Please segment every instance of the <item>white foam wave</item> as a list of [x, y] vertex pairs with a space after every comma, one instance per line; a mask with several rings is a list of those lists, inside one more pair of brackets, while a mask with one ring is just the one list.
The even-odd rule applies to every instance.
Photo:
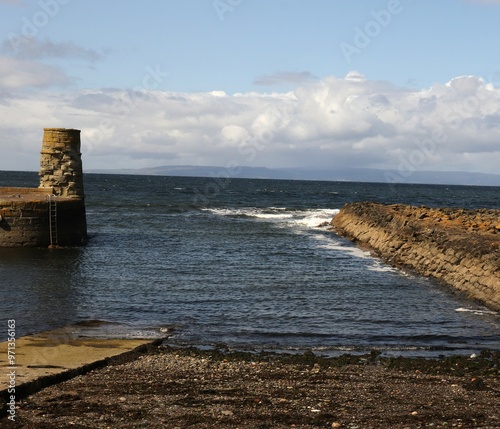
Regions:
[[395, 268], [385, 264], [377, 260], [371, 265], [373, 266], [368, 267], [368, 270], [376, 272], [391, 272], [396, 273], [400, 272], [399, 270]]
[[310, 210], [301, 212], [297, 214], [296, 222], [301, 225], [311, 228], [324, 227], [329, 225], [332, 219], [340, 211], [337, 209], [320, 209], [316, 210]]
[[268, 213], [257, 213], [251, 216], [257, 218], [262, 219], [277, 220], [284, 219], [288, 219], [293, 218], [293, 214], [287, 213], [278, 214]]
[[231, 216], [236, 217], [243, 216], [276, 223], [286, 226], [300, 226], [308, 228], [316, 228], [328, 226], [332, 219], [340, 211], [337, 209], [324, 209], [298, 210], [290, 209], [283, 207], [277, 207], [261, 208], [249, 207], [247, 208], [227, 208], [207, 209], [203, 210], [218, 216]]
[[499, 313], [495, 311], [491, 310], [478, 309], [458, 308], [454, 310], [457, 312], [467, 312], [472, 313], [476, 315], [486, 315], [484, 314], [491, 315], [498, 315]]
[[[328, 228], [332, 219], [341, 211], [338, 209], [311, 209], [305, 210], [295, 209], [291, 209], [284, 207], [268, 207], [264, 208], [254, 207], [242, 207], [238, 208], [208, 208], [203, 210], [217, 216], [240, 217], [252, 219], [259, 221], [272, 223], [278, 227], [283, 228], [289, 228], [300, 234], [308, 230], [319, 230]], [[338, 253], [342, 253], [356, 258], [369, 259], [373, 262], [367, 267], [369, 271], [403, 273], [402, 271], [384, 264], [371, 255], [369, 251], [363, 250], [352, 244], [341, 241], [334, 233], [330, 234], [315, 234], [311, 236], [317, 241], [318, 247]]]
[[353, 245], [346, 245], [335, 239], [333, 234], [329, 237], [319, 235], [314, 238], [319, 241], [319, 247], [329, 250], [345, 253], [355, 257], [364, 259], [369, 258], [374, 259], [368, 251], [365, 251]]
[[379, 272], [397, 272], [397, 270], [391, 267], [387, 266], [374, 265], [370, 267], [368, 267], [369, 272], [370, 271]]
[[237, 209], [221, 208], [218, 208], [214, 209], [203, 209], [203, 211], [210, 213], [217, 216], [227, 216], [231, 217], [244, 216], [249, 216], [249, 209]]

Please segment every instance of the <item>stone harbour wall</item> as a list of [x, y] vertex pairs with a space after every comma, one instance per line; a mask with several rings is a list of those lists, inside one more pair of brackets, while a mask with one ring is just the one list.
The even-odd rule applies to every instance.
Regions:
[[84, 244], [87, 235], [86, 230], [85, 208], [83, 199], [56, 199], [57, 221], [57, 243], [51, 243], [50, 224], [50, 212], [48, 199], [37, 199], [33, 200], [18, 197], [7, 200], [0, 200], [0, 247], [48, 247], [52, 245], [63, 246], [74, 246]]
[[87, 238], [86, 213], [85, 209], [82, 165], [80, 149], [80, 131], [75, 129], [55, 128], [45, 128], [42, 145], [39, 174], [40, 178], [40, 186], [36, 188], [0, 188], [0, 247], [59, 247], [74, 246], [84, 244]]
[[468, 297], [479, 301], [496, 310], [500, 310], [500, 210], [469, 210], [449, 208], [440, 209], [399, 205], [387, 205], [368, 202], [347, 204], [332, 220], [331, 225], [337, 233], [373, 250], [383, 259], [391, 265], [410, 269], [425, 276], [433, 277], [465, 293]]
[[[49, 228], [49, 210], [48, 203], [42, 200], [34, 201], [28, 201], [16, 193], [5, 200], [0, 200], [0, 247], [37, 247], [41, 246], [46, 247], [50, 245]], [[9, 188], [10, 191], [15, 188]]]

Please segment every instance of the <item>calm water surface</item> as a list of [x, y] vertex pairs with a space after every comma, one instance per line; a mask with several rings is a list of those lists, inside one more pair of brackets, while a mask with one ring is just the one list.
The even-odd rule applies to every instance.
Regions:
[[[499, 188], [410, 185], [389, 186], [385, 184], [238, 179], [223, 179], [145, 176], [86, 175], [88, 229], [91, 237], [87, 247], [58, 250], [36, 249], [0, 249], [0, 323], [6, 327], [7, 319], [16, 318], [19, 336], [83, 321], [102, 321], [95, 327], [74, 327], [75, 331], [89, 335], [137, 337], [169, 335], [169, 343], [209, 346], [223, 343], [233, 348], [300, 351], [311, 350], [326, 354], [336, 354], [347, 351], [361, 352], [378, 349], [390, 354], [425, 355], [477, 352], [485, 348], [500, 350], [500, 318], [498, 314], [464, 299], [434, 281], [406, 274], [382, 263], [320, 225], [330, 220], [346, 202], [365, 200], [435, 206], [500, 208]], [[0, 186], [37, 186], [37, 173], [0, 172]]]

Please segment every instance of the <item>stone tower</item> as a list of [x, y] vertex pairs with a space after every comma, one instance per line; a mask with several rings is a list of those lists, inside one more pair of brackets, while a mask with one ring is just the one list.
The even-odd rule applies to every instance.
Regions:
[[40, 186], [36, 188], [22, 188], [16, 187], [0, 188], [0, 247], [49, 247], [53, 248], [83, 245], [87, 240], [87, 230], [81, 154], [80, 130], [57, 128], [45, 128], [41, 152], [40, 171]]
[[80, 130], [60, 128], [45, 128], [44, 133], [41, 153], [40, 166], [40, 188], [52, 188], [55, 196], [84, 199], [83, 173], [82, 168], [81, 151]]

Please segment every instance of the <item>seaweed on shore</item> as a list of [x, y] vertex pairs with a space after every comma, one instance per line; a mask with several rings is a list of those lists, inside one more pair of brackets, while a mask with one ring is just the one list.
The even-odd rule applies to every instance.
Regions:
[[169, 353], [175, 350], [176, 354], [194, 357], [201, 357], [215, 361], [276, 362], [283, 364], [313, 367], [318, 365], [324, 368], [351, 366], [382, 365], [388, 368], [402, 371], [417, 372], [432, 375], [479, 376], [500, 376], [500, 352], [484, 350], [478, 355], [441, 356], [437, 358], [409, 357], [382, 357], [379, 351], [374, 350], [367, 354], [361, 355], [345, 354], [335, 357], [325, 357], [309, 351], [299, 354], [268, 352], [262, 352], [258, 353], [245, 351], [230, 350], [226, 348], [217, 348], [206, 350], [194, 347], [177, 347], [167, 346], [160, 348]]
[[416, 358], [408, 358], [398, 357], [384, 358], [383, 362], [388, 368], [406, 371], [417, 371], [428, 374], [435, 375], [476, 376], [500, 376], [500, 352], [494, 352], [487, 350], [483, 350], [479, 355], [465, 356], [443, 356], [434, 359]]

